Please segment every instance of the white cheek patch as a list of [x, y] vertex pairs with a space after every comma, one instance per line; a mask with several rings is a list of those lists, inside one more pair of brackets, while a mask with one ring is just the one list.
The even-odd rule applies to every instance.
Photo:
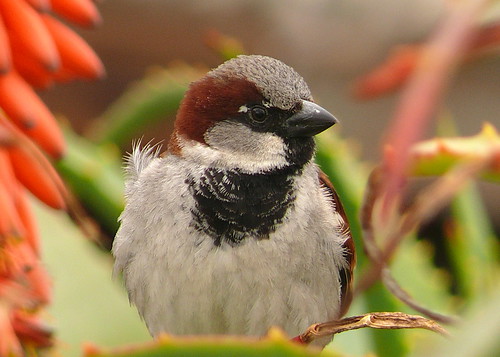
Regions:
[[204, 136], [206, 142], [209, 146], [202, 145], [202, 147], [194, 146], [184, 148], [183, 153], [195, 157], [206, 165], [224, 167], [230, 169], [239, 168], [249, 172], [259, 172], [271, 169], [283, 167], [287, 165], [286, 156], [286, 148], [282, 139], [273, 133], [257, 132], [242, 124], [228, 121], [223, 121], [212, 127]]

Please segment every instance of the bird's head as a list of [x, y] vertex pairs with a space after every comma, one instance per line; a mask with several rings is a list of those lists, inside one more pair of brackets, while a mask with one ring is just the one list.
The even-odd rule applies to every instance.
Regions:
[[269, 57], [253, 55], [237, 57], [226, 62], [210, 72], [198, 81], [192, 83], [181, 104], [170, 143], [170, 151], [175, 154], [211, 165], [230, 168], [239, 168], [245, 171], [265, 171], [292, 165], [301, 166], [310, 161], [314, 153], [314, 141], [312, 137], [336, 123], [336, 119], [327, 111], [313, 102], [309, 88], [302, 77], [294, 70], [280, 61]]

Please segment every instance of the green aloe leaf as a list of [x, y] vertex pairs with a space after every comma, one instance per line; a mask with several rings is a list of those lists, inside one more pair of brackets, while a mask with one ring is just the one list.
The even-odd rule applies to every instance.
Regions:
[[470, 184], [457, 196], [452, 205], [453, 220], [446, 241], [453, 269], [456, 276], [459, 292], [467, 301], [473, 301], [483, 296], [485, 291], [491, 291], [495, 286], [496, 278], [499, 272], [498, 265], [499, 254], [498, 245], [498, 239], [495, 235], [486, 210], [483, 204], [478, 191], [474, 184]]
[[64, 132], [68, 145], [67, 153], [64, 158], [56, 163], [56, 167], [66, 183], [93, 217], [109, 235], [114, 235], [118, 227], [117, 219], [124, 207], [124, 194], [123, 175], [121, 167], [121, 158], [117, 147], [111, 144], [99, 145], [89, 141], [68, 129]]
[[[359, 217], [364, 191], [368, 177], [369, 170], [366, 164], [362, 163], [357, 155], [358, 150], [353, 143], [341, 138], [335, 131], [330, 130], [317, 137], [318, 148], [317, 161], [321, 168], [329, 177], [339, 195], [348, 216], [352, 233], [356, 244], [357, 266], [354, 279], [361, 274], [368, 260], [363, 250], [362, 233]], [[375, 352], [380, 356], [389, 357], [399, 357], [405, 355], [409, 349], [405, 339], [405, 332], [400, 330], [384, 331], [371, 330], [363, 333], [363, 339], [365, 340], [364, 353]], [[382, 284], [377, 283], [356, 299], [364, 301], [356, 305], [365, 307], [365, 311], [356, 311], [362, 313], [376, 311], [397, 311], [402, 305], [387, 290]], [[335, 339], [334, 346], [337, 342], [350, 341], [342, 335]]]
[[[444, 314], [455, 314], [454, 308], [454, 301], [448, 290], [451, 284], [450, 277], [444, 270], [437, 268], [433, 263], [432, 258], [434, 254], [432, 246], [425, 241], [417, 240], [415, 236], [410, 236], [403, 241], [398, 250], [398, 254], [395, 255], [391, 265], [391, 272], [402, 288], [408, 292], [418, 303], [434, 311]], [[403, 311], [407, 311], [414, 314], [408, 307], [402, 307]]]
[[183, 64], [179, 64], [168, 68], [156, 68], [150, 71], [146, 77], [132, 86], [96, 120], [97, 125], [90, 130], [90, 135], [101, 143], [111, 142], [121, 146], [128, 144], [140, 133], [153, 124], [175, 114], [187, 88], [189, 83], [198, 78], [204, 73], [205, 69], [201, 70], [195, 67]]
[[464, 357], [491, 357], [500, 355], [500, 322], [500, 282], [497, 277], [494, 290], [488, 293], [483, 293], [482, 299], [477, 301], [467, 313], [464, 319], [457, 328], [454, 330], [450, 339], [434, 338], [422, 341], [418, 345], [416, 351], [412, 356], [419, 357], [439, 357], [443, 356]]
[[441, 175], [458, 164], [464, 162], [483, 160], [487, 163], [486, 168], [482, 175], [483, 178], [498, 183], [500, 182], [500, 136], [494, 127], [489, 124], [485, 124], [481, 132], [475, 136], [467, 137], [437, 138], [422, 142], [414, 146], [412, 153], [412, 174], [424, 176], [433, 175]]
[[309, 347], [290, 342], [286, 336], [278, 330], [272, 329], [266, 338], [260, 340], [250, 338], [228, 337], [165, 337], [147, 344], [117, 349], [101, 350], [93, 348], [87, 350], [86, 357], [155, 357], [166, 356], [173, 357], [177, 356], [182, 357], [193, 356], [207, 357], [211, 356], [216, 357], [234, 356], [247, 357], [269, 357], [273, 356], [308, 357], [320, 356], [327, 357], [339, 356], [331, 351], [323, 351]]

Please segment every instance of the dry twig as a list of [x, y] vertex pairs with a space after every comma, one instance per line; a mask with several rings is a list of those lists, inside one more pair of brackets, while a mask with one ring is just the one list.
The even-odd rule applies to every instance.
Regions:
[[303, 343], [308, 344], [319, 338], [330, 336], [346, 331], [369, 327], [377, 329], [405, 329], [418, 328], [425, 329], [439, 333], [446, 336], [450, 336], [448, 332], [436, 322], [417, 315], [411, 315], [399, 312], [375, 312], [357, 316], [348, 317], [340, 320], [331, 321], [323, 323], [312, 324], [305, 332], [294, 339]]

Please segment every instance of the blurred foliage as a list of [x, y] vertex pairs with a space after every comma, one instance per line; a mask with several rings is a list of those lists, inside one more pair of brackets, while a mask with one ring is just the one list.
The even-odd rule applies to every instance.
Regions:
[[439, 138], [422, 142], [414, 146], [412, 150], [412, 173], [416, 175], [433, 176], [440, 175], [447, 171], [454, 166], [461, 162], [468, 161], [488, 160], [489, 162], [482, 174], [482, 178], [495, 182], [500, 182], [500, 135], [491, 124], [486, 123], [479, 134], [466, 138]]
[[122, 146], [127, 145], [147, 128], [158, 121], [174, 115], [189, 83], [198, 78], [208, 70], [193, 67], [183, 63], [178, 63], [166, 69], [158, 68], [151, 69], [144, 79], [134, 84], [96, 120], [96, 127], [91, 128], [88, 134], [100, 143], [112, 143]]
[[124, 348], [117, 350], [106, 351], [91, 347], [87, 348], [85, 355], [87, 357], [116, 357], [169, 356], [173, 357], [178, 356], [214, 356], [227, 357], [231, 356], [252, 357], [262, 356], [265, 357], [285, 356], [296, 357], [312, 357], [316, 356], [331, 357], [339, 356], [331, 352], [304, 346], [292, 342], [279, 330], [275, 329], [271, 329], [266, 337], [259, 339], [252, 338], [224, 337], [213, 338], [207, 337], [200, 338], [192, 337], [180, 337], [174, 338], [166, 336], [145, 346]]
[[[361, 226], [359, 220], [359, 214], [369, 172], [368, 165], [361, 162], [356, 153], [359, 152], [354, 143], [341, 138], [333, 129], [318, 136], [318, 144], [317, 161], [324, 172], [328, 175], [341, 199], [347, 214], [356, 247], [357, 265], [355, 276], [367, 265], [367, 258], [363, 250]], [[407, 351], [406, 344], [403, 340], [403, 332], [396, 330], [383, 332], [370, 330], [368, 333], [377, 352], [382, 356], [403, 356]], [[376, 284], [364, 293], [363, 298], [366, 311], [397, 311], [400, 304], [381, 284]], [[363, 352], [365, 353], [371, 352], [371, 347]]]
[[459, 294], [467, 304], [472, 304], [482, 300], [498, 287], [498, 278], [500, 270], [497, 264], [499, 255], [498, 239], [495, 235], [486, 210], [481, 201], [480, 195], [475, 185], [471, 184], [467, 187], [457, 196], [452, 204], [452, 218], [450, 222], [446, 241], [452, 264], [450, 268], [458, 282]]
[[[409, 236], [399, 248], [391, 264], [393, 275], [416, 300], [429, 308], [450, 314], [464, 316], [462, 323], [453, 330], [455, 344], [428, 331], [404, 330], [381, 331], [366, 329], [338, 335], [326, 349], [340, 355], [417, 356], [493, 356], [499, 345], [493, 336], [498, 336], [500, 323], [500, 309], [497, 303], [499, 281], [498, 242], [476, 189], [471, 184], [458, 195], [452, 205], [452, 211], [446, 222], [446, 254], [451, 257], [451, 265], [439, 269], [434, 263], [435, 247], [414, 234]], [[68, 156], [57, 166], [66, 181], [94, 219], [112, 236], [117, 227], [116, 220], [123, 207], [123, 180], [120, 172], [121, 160], [117, 148], [140, 136], [146, 127], [173, 114], [190, 82], [205, 72], [185, 64], [178, 64], [168, 68], [156, 69], [130, 88], [99, 120], [99, 127], [92, 128], [91, 140], [79, 137], [67, 129]], [[70, 343], [86, 341], [109, 347], [120, 343], [140, 342], [148, 339], [134, 310], [123, 308], [127, 297], [107, 286], [111, 272], [111, 257], [92, 251], [74, 238], [68, 238], [64, 245], [48, 241], [46, 249], [50, 268], [55, 275], [56, 299], [52, 310], [60, 326], [61, 339]], [[360, 161], [356, 142], [339, 137], [335, 128], [318, 137], [317, 161], [331, 179], [346, 209], [357, 249], [357, 276], [364, 274], [370, 266], [363, 250], [362, 231], [358, 217], [371, 165]], [[172, 339], [130, 348], [109, 349], [87, 348], [87, 356], [233, 355], [246, 356], [258, 355], [289, 356], [317, 355], [312, 352], [287, 343], [283, 337], [274, 337], [259, 343], [236, 342], [224, 339], [193, 340], [189, 343], [182, 339]], [[446, 141], [461, 149], [449, 157], [450, 150], [427, 150], [425, 155], [420, 155], [416, 174], [443, 174], [459, 161], [476, 152], [478, 147], [492, 148], [491, 129], [486, 133], [470, 139], [459, 138]], [[357, 296], [348, 315], [377, 311], [391, 311], [414, 312], [390, 293], [381, 283], [377, 283]], [[78, 235], [59, 231], [59, 226], [68, 226], [60, 222], [54, 224], [40, 212], [45, 236]], [[65, 298], [66, 290], [76, 289], [75, 284], [85, 288]], [[450, 287], [452, 279], [458, 281], [458, 293], [453, 293]], [[428, 145], [443, 148], [442, 142], [432, 141]], [[53, 252], [62, 247], [68, 253]], [[72, 264], [79, 269], [68, 271]], [[79, 329], [71, 328], [76, 320]], [[67, 277], [58, 281], [58, 275]], [[84, 311], [85, 319], [78, 315]], [[95, 272], [86, 269], [91, 265]]]
[[83, 343], [91, 342], [104, 346], [118, 346], [125, 343], [135, 343], [149, 341], [150, 337], [145, 326], [140, 319], [134, 307], [130, 306], [126, 294], [119, 281], [111, 281], [112, 260], [110, 255], [104, 253], [86, 240], [82, 233], [64, 213], [48, 209], [32, 199], [39, 224], [44, 262], [52, 278], [54, 286], [53, 300], [49, 307], [47, 321], [55, 327], [57, 355], [68, 357], [80, 356]]
[[123, 209], [124, 203], [123, 174], [121, 168], [121, 153], [114, 144], [95, 144], [76, 134], [68, 128], [65, 131], [65, 138], [69, 145], [65, 157], [56, 163], [56, 168], [81, 202], [99, 223], [103, 231], [112, 237], [118, 228], [117, 218]]
[[[101, 127], [102, 133], [94, 133], [100, 138], [98, 143], [78, 137], [68, 130], [66, 134], [70, 145], [67, 158], [59, 164], [59, 170], [94, 218], [111, 234], [116, 228], [116, 219], [122, 208], [123, 202], [119, 155], [109, 138], [125, 141], [139, 135], [146, 125], [173, 113], [189, 81], [199, 72], [187, 69], [188, 76], [178, 76], [179, 68], [186, 70], [188, 65], [172, 69], [155, 70], [155, 85], [151, 87], [151, 77], [146, 78], [144, 83], [136, 83], [108, 112]], [[399, 250], [392, 264], [394, 275], [413, 296], [427, 306], [449, 313], [459, 313], [464, 307], [460, 301], [467, 301], [471, 304], [479, 298], [489, 301], [485, 289], [498, 285], [495, 280], [498, 273], [496, 246], [497, 242], [476, 191], [471, 186], [455, 200], [449, 225], [448, 248], [453, 263], [446, 271], [438, 268], [432, 263], [433, 250], [430, 245], [419, 240], [415, 236], [406, 240]], [[357, 155], [356, 143], [341, 138], [334, 129], [319, 136], [317, 160], [323, 170], [330, 176], [346, 208], [357, 247], [358, 265], [356, 274], [362, 274], [367, 261], [363, 251], [360, 225], [358, 215], [369, 170], [369, 165], [360, 161]], [[352, 333], [361, 344], [356, 346], [356, 354], [374, 353], [381, 356], [404, 356], [414, 349], [415, 341], [426, 340], [433, 333], [417, 331], [385, 331], [368, 330]], [[413, 312], [393, 296], [381, 284], [377, 284], [359, 296], [353, 307], [356, 312], [379, 311], [396, 311]], [[350, 354], [353, 339], [339, 335], [327, 349]], [[102, 352], [104, 356], [119, 355], [128, 356], [151, 355], [152, 351], [150, 346], [143, 351], [137, 349], [127, 352]], [[112, 327], [111, 318], [99, 327], [124, 336], [129, 333], [128, 328]], [[448, 274], [456, 276], [460, 283], [460, 293], [456, 296], [450, 293]], [[102, 264], [106, 267], [98, 274], [102, 277], [110, 274], [111, 259], [100, 257], [107, 262], [95, 262], [86, 264]], [[81, 337], [103, 345], [115, 344], [93, 338], [86, 331]], [[160, 344], [156, 348], [158, 353], [175, 350], [175, 344], [169, 344], [168, 348]], [[73, 306], [73, 301], [55, 302], [54, 311], [62, 304]], [[200, 351], [198, 346], [182, 346], [192, 353]], [[220, 356], [221, 350], [232, 351], [227, 346], [219, 345], [215, 349]], [[154, 106], [157, 100], [169, 103], [160, 108]], [[100, 304], [95, 298], [89, 298], [88, 305]], [[150, 99], [151, 89], [155, 92], [156, 100]], [[281, 350], [280, 355], [292, 355], [289, 351]], [[251, 355], [256, 350], [252, 348], [247, 351]], [[212, 349], [201, 348], [209, 354]], [[137, 98], [145, 98], [146, 104]], [[130, 124], [136, 120], [141, 123]], [[104, 291], [100, 288], [94, 291]], [[126, 302], [124, 293], [122, 299]]]

